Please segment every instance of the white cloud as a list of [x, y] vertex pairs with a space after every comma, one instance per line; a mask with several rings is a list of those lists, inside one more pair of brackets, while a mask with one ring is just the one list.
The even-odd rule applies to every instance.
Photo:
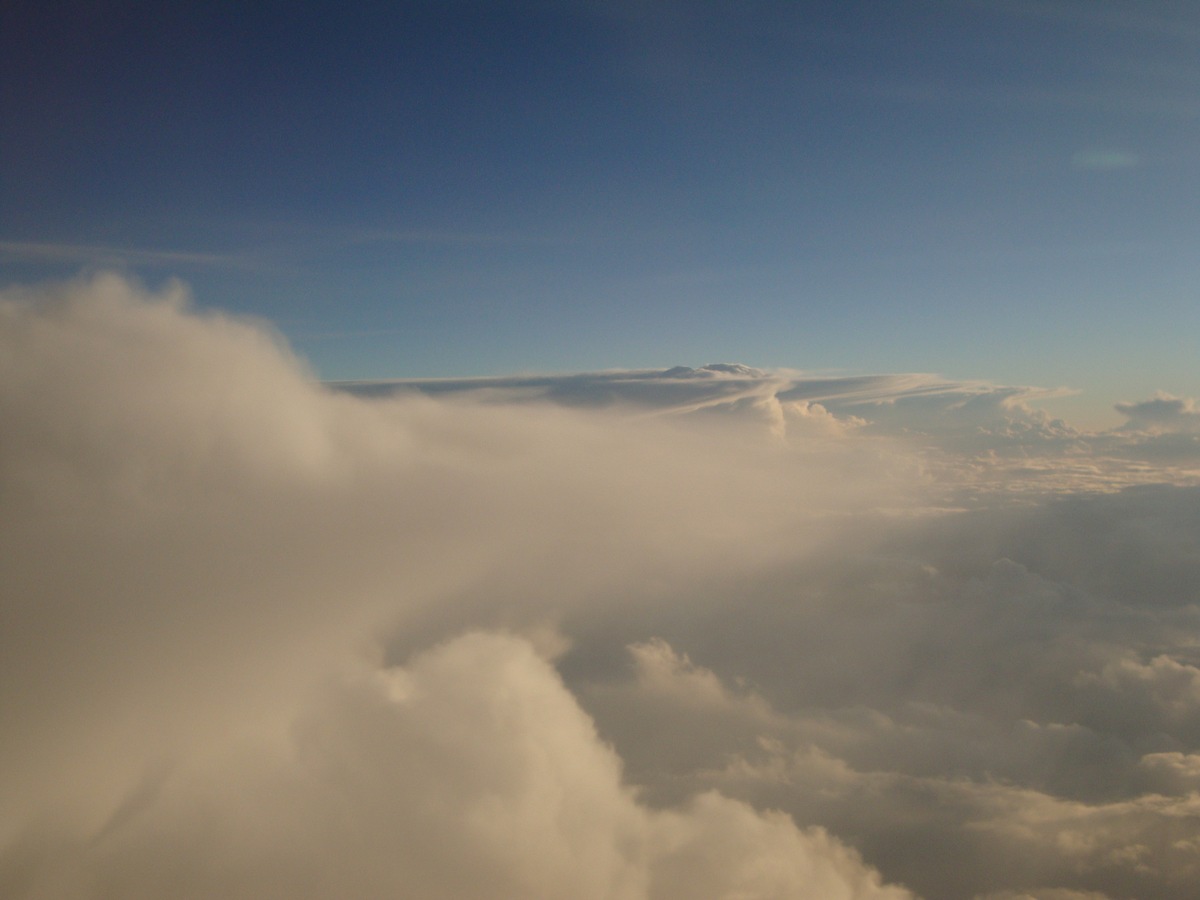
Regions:
[[0, 894], [16, 897], [192, 896], [771, 897], [1083, 898], [1191, 896], [1200, 852], [1197, 818], [1200, 508], [1189, 456], [1154, 456], [1152, 441], [1187, 432], [1188, 404], [1129, 405], [1131, 429], [1087, 435], [1036, 412], [1037, 391], [908, 375], [829, 379], [740, 367], [327, 389], [264, 324], [189, 310], [182, 287], [155, 296], [109, 276], [7, 293], [0, 304], [0, 567], [4, 572], [0, 644]]
[[[0, 310], [0, 412], [12, 436], [0, 453], [5, 628], [0, 635], [0, 717], [7, 735], [0, 772], [2, 875], [15, 897], [192, 894], [204, 896], [391, 896], [402, 887], [421, 896], [678, 897], [656, 869], [726, 837], [732, 869], [712, 873], [713, 897], [765, 890], [781, 896], [809, 897], [806, 878], [845, 886], [844, 897], [891, 896], [839, 842], [718, 797], [673, 813], [650, 813], [620, 781], [620, 764], [553, 673], [522, 640], [477, 634], [425, 651], [438, 636], [503, 625], [530, 629], [608, 593], [625, 594], [651, 576], [679, 585], [774, 558], [813, 514], [847, 499], [847, 491], [801, 482], [781, 493], [773, 478], [779, 451], [767, 442], [745, 444], [703, 423], [684, 432], [657, 422], [623, 425], [610, 416], [436, 402], [422, 397], [370, 402], [321, 389], [270, 333], [245, 321], [187, 312], [181, 289], [149, 298], [114, 276], [7, 299]], [[372, 666], [383, 640], [392, 654], [417, 654], [401, 669]]]
[[287, 739], [228, 746], [216, 755], [185, 760], [138, 798], [136, 809], [111, 821], [90, 837], [37, 848], [27, 864], [25, 895], [35, 897], [145, 896], [296, 897], [384, 896], [554, 898], [830, 897], [900, 899], [909, 893], [884, 886], [855, 854], [821, 831], [801, 831], [783, 814], [756, 812], [748, 806], [709, 792], [678, 811], [648, 811], [620, 781], [620, 764], [552, 670], [522, 638], [474, 632], [428, 650], [401, 668], [361, 672], [324, 690], [302, 709]]

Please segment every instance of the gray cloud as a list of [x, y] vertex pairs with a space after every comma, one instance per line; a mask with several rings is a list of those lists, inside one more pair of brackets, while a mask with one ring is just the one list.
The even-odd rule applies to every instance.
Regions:
[[[627, 761], [632, 779], [658, 786], [663, 803], [707, 785], [754, 803], [780, 805], [800, 823], [820, 823], [851, 840], [888, 875], [931, 897], [983, 896], [1003, 885], [1039, 896], [1049, 888], [1111, 891], [1114, 896], [1187, 897], [1196, 868], [1192, 749], [1200, 739], [1195, 650], [1198, 524], [1195, 490], [1164, 487], [1055, 500], [1030, 508], [1003, 507], [910, 524], [794, 566], [723, 585], [731, 594], [729, 605], [660, 615], [649, 627], [662, 637], [657, 644], [633, 644], [633, 670], [579, 670], [577, 691]], [[924, 856], [932, 846], [953, 854], [955, 867], [943, 869]]]
[[[1188, 456], [1153, 457], [1148, 426], [1090, 435], [1037, 412], [1038, 390], [906, 375], [823, 378], [739, 366], [326, 388], [264, 324], [190, 311], [182, 287], [153, 297], [115, 276], [9, 293], [0, 303], [0, 565], [5, 573], [0, 644], [0, 895], [25, 898], [134, 896], [762, 898], [1188, 898], [1200, 867], [1200, 659], [1194, 639], [1200, 615], [1200, 504]], [[1131, 423], [1185, 419], [1182, 407], [1129, 404]]]
[[1147, 431], [1153, 433], [1176, 432], [1195, 433], [1200, 432], [1200, 410], [1193, 399], [1176, 397], [1164, 393], [1160, 393], [1150, 399], [1134, 403], [1124, 402], [1115, 404], [1115, 409], [1129, 419], [1123, 429], [1133, 431]]

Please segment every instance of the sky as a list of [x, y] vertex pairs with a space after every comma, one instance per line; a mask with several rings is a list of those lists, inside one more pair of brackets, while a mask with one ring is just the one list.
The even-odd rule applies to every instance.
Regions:
[[1050, 406], [1084, 425], [1117, 425], [1113, 405], [1164, 392], [1197, 395], [1197, 260], [1200, 15], [1193, 3], [1017, 0], [854, 2], [453, 2], [154, 4], [130, 2], [4, 5], [0, 60], [4, 113], [0, 128], [0, 279], [9, 286], [114, 268], [156, 287], [178, 277], [200, 305], [269, 319], [325, 379], [449, 377], [735, 363], [851, 373], [914, 372], [1081, 391]]
[[803, 3], [462, 2], [381, 4], [3, 4], [0, 35], [0, 898], [26, 900], [186, 897], [202, 900], [1193, 900], [1200, 877], [1200, 423], [1194, 253], [1200, 14], [1194, 4], [977, 0]]

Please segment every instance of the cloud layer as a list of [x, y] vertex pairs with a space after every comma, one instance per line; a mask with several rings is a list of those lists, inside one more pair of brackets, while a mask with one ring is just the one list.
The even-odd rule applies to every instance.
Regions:
[[9, 292], [0, 303], [0, 568], [5, 571], [0, 648], [0, 888], [3, 896], [793, 898], [1185, 898], [1200, 871], [1200, 656], [1195, 643], [1200, 583], [1200, 498], [1189, 401], [1161, 398], [1120, 406], [1130, 425], [1108, 434], [1081, 433], [1036, 411], [1037, 391], [912, 376], [817, 379], [732, 365], [580, 376], [322, 387], [266, 325], [190, 310], [182, 287], [151, 295], [115, 276]]

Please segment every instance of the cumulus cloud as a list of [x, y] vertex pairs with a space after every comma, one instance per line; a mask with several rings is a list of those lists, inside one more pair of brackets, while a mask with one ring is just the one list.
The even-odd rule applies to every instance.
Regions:
[[783, 813], [758, 813], [746, 804], [706, 792], [679, 810], [649, 811], [621, 781], [620, 761], [597, 737], [589, 719], [528, 641], [505, 635], [470, 633], [423, 652], [406, 666], [363, 672], [326, 688], [299, 715], [287, 739], [225, 748], [212, 758], [184, 760], [90, 838], [28, 849], [25, 895], [53, 897], [126, 896], [314, 897], [349, 896], [609, 898], [816, 897], [903, 900], [909, 892], [884, 886], [856, 854], [820, 830], [802, 831]]
[[[673, 897], [681, 858], [719, 856], [729, 865], [711, 873], [712, 895], [810, 896], [808, 882], [836, 886], [845, 897], [896, 896], [839, 841], [731, 800], [709, 797], [668, 813], [646, 810], [622, 781], [619, 760], [597, 739], [585, 714], [529, 641], [550, 647], [551, 622], [600, 597], [628, 595], [655, 577], [677, 586], [777, 557], [815, 509], [839, 507], [847, 495], [803, 478], [781, 495], [772, 475], [778, 448], [735, 441], [703, 425], [684, 434], [653, 421], [626, 427], [605, 416], [405, 398], [371, 402], [321, 388], [267, 328], [216, 314], [191, 314], [181, 287], [151, 297], [114, 276], [6, 297], [0, 310], [3, 521], [4, 627], [0, 633], [0, 719], [4, 724], [0, 879], [11, 896], [355, 896]], [[477, 633], [480, 628], [528, 630], [531, 640]]]
[[191, 309], [182, 286], [151, 293], [114, 276], [10, 291], [0, 301], [0, 615], [0, 895], [24, 898], [162, 896], [230, 897], [963, 898], [1186, 898], [1200, 873], [1200, 652], [1200, 491], [1187, 454], [1153, 455], [1151, 441], [1185, 432], [1189, 406], [1129, 405], [1130, 427], [1096, 436], [1039, 414], [1036, 390], [904, 375], [827, 379], [731, 364], [591, 375], [323, 387], [266, 324]]
[[1200, 433], [1200, 410], [1193, 399], [1176, 397], [1165, 393], [1158, 393], [1153, 398], [1138, 402], [1123, 402], [1115, 404], [1115, 409], [1129, 419], [1123, 430], [1148, 432], [1154, 434], [1173, 432]]

